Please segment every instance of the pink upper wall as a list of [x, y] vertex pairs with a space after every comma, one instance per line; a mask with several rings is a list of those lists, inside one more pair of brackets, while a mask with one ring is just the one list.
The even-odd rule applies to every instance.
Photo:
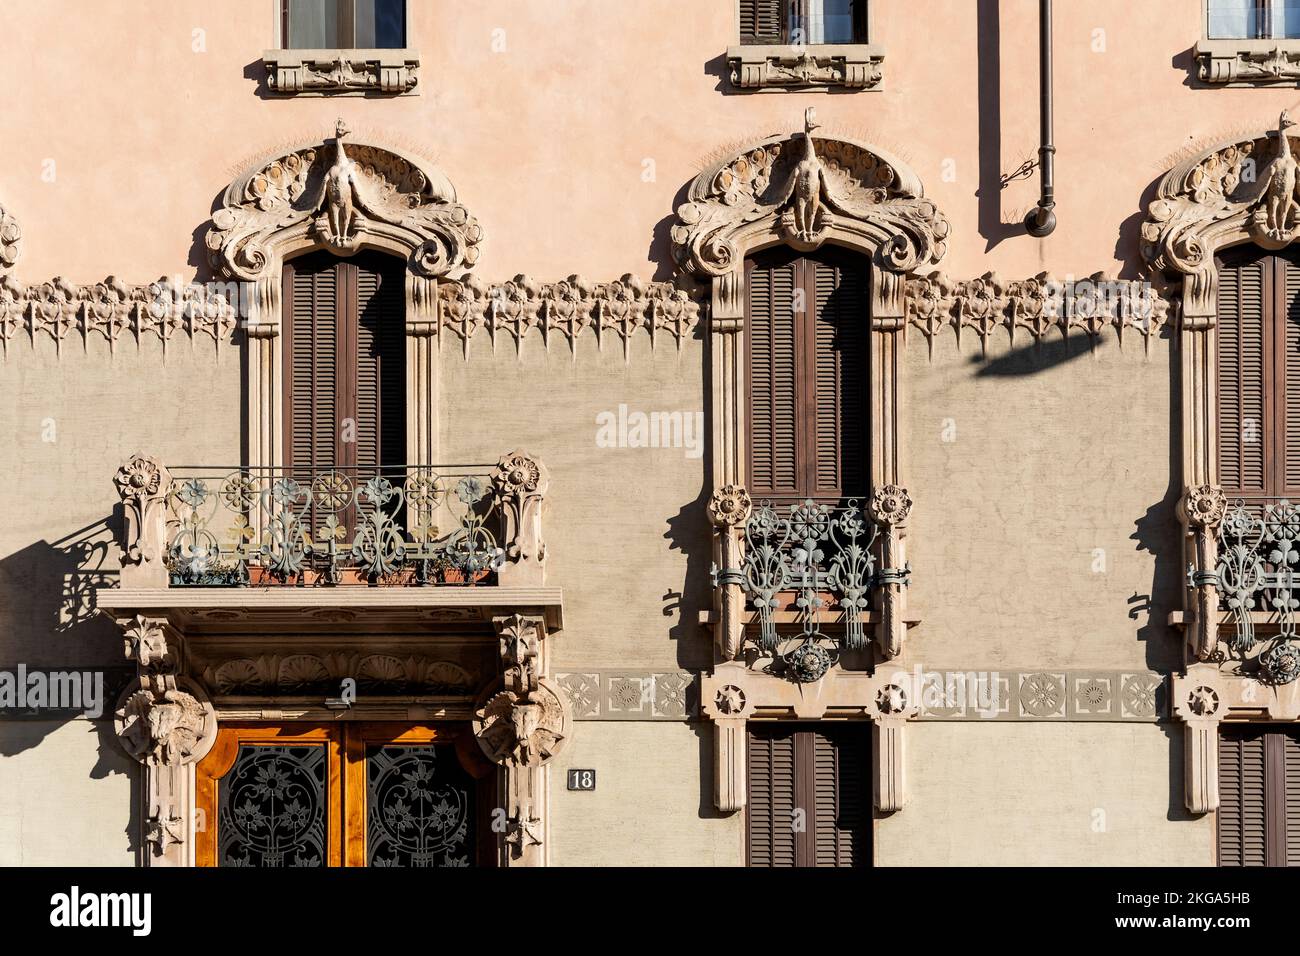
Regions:
[[[124, 0], [96, 6], [77, 0], [0, 5], [5, 103], [1, 124], [0, 201], [19, 219], [26, 237], [17, 276], [31, 282], [59, 274], [81, 281], [115, 274], [132, 282], [194, 270], [195, 238], [222, 189], [249, 161], [282, 143], [327, 136], [341, 114], [362, 137], [430, 156], [445, 170], [488, 234], [477, 272], [489, 280], [524, 272], [550, 280], [578, 271], [593, 278], [667, 273], [666, 228], [680, 190], [718, 149], [794, 126], [810, 104], [826, 128], [890, 147], [911, 163], [954, 226], [945, 270], [963, 277], [993, 269], [1010, 278], [1040, 272], [1086, 274], [1134, 259], [1136, 219], [1153, 185], [1178, 151], [1238, 129], [1272, 124], [1282, 108], [1300, 106], [1300, 90], [1197, 89], [1188, 84], [1188, 51], [1199, 36], [1199, 0], [1064, 0], [1055, 5], [1058, 231], [1041, 242], [1012, 229], [991, 248], [981, 228], [980, 10], [1000, 6], [1000, 85], [982, 104], [1000, 106], [1000, 151], [984, 161], [985, 179], [1037, 155], [1037, 0], [876, 0], [876, 35], [886, 52], [885, 92], [733, 94], [726, 89], [721, 56], [733, 36], [735, 0], [411, 0], [410, 44], [422, 54], [420, 94], [389, 99], [258, 98], [259, 53], [274, 44], [276, 0]], [[984, 209], [984, 232], [996, 217], [1017, 221], [1037, 196], [1037, 178], [1013, 184]], [[194, 29], [205, 30], [206, 53], [192, 51]], [[496, 29], [505, 30], [506, 52], [492, 52]], [[41, 181], [46, 160], [55, 162], [55, 182]], [[654, 160], [655, 182], [642, 181], [646, 159]]]

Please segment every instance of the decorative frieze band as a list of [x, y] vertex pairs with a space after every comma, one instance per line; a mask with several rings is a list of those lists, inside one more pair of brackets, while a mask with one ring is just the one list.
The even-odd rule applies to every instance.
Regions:
[[741, 45], [728, 48], [726, 55], [732, 84], [739, 89], [828, 88], [879, 90], [882, 84], [884, 55], [880, 47], [867, 44], [843, 44], [839, 45]]
[[640, 329], [648, 332], [652, 346], [669, 336], [678, 349], [700, 322], [700, 304], [684, 290], [668, 282], [645, 282], [630, 273], [614, 282], [590, 282], [576, 275], [555, 283], [540, 283], [522, 274], [507, 282], [488, 285], [472, 277], [463, 282], [440, 282], [439, 332], [459, 340], [466, 355], [475, 333], [485, 332], [495, 349], [499, 339], [506, 339], [521, 351], [525, 337], [537, 329], [546, 347], [560, 339], [574, 351], [578, 337], [591, 333], [602, 348], [607, 340], [618, 340], [627, 357], [631, 339]]
[[1113, 279], [1100, 272], [1079, 280], [1054, 278], [1045, 273], [1023, 280], [1005, 281], [992, 272], [971, 280], [953, 280], [938, 271], [927, 276], [910, 278], [905, 286], [907, 323], [924, 334], [932, 354], [935, 338], [946, 328], [952, 328], [960, 345], [964, 331], [977, 337], [982, 351], [986, 351], [989, 339], [998, 328], [1004, 328], [1013, 344], [1020, 333], [1040, 342], [1055, 329], [1065, 338], [1081, 333], [1094, 341], [1108, 327], [1114, 328], [1121, 343], [1126, 329], [1141, 335], [1149, 352], [1150, 342], [1170, 322], [1170, 301], [1146, 281]]
[[1257, 41], [1212, 41], [1199, 43], [1195, 52], [1196, 75], [1202, 82], [1232, 86], [1300, 86], [1300, 48], [1277, 41], [1264, 41], [1264, 47]]
[[[578, 337], [592, 335], [600, 346], [616, 341], [627, 357], [635, 334], [648, 333], [652, 346], [669, 339], [678, 350], [700, 325], [702, 303], [672, 282], [647, 282], [629, 273], [612, 282], [591, 282], [578, 276], [546, 284], [521, 275], [505, 282], [487, 284], [476, 278], [439, 282], [437, 318], [419, 330], [458, 344], [467, 357], [472, 338], [485, 335], [494, 348], [503, 340], [519, 351], [532, 332], [539, 332], [544, 348], [561, 341], [575, 352]], [[1007, 282], [992, 273], [970, 280], [953, 280], [940, 273], [910, 278], [906, 284], [906, 323], [924, 335], [931, 350], [943, 329], [952, 329], [959, 344], [964, 336], [974, 336], [984, 350], [996, 329], [1005, 329], [1013, 344], [1021, 334], [1040, 342], [1054, 329], [1066, 337], [1081, 333], [1094, 339], [1110, 326], [1120, 338], [1130, 329], [1147, 345], [1170, 322], [1171, 302], [1146, 282], [1110, 279], [1100, 273], [1082, 280], [1058, 280], [1045, 275]], [[256, 285], [237, 281], [186, 283], [175, 277], [131, 285], [111, 276], [94, 284], [73, 284], [60, 277], [35, 285], [23, 285], [11, 275], [0, 275], [0, 344], [7, 353], [10, 343], [24, 336], [32, 343], [47, 335], [59, 348], [70, 335], [86, 342], [101, 335], [113, 349], [125, 334], [138, 342], [156, 335], [165, 345], [175, 337], [210, 338], [218, 345], [228, 342], [251, 308]]]
[[418, 86], [419, 52], [409, 49], [364, 49], [334, 50], [277, 49], [264, 51], [262, 60], [266, 73], [268, 89], [279, 94], [315, 94], [366, 93], [400, 94], [413, 91]]
[[[930, 721], [972, 720], [1086, 722], [1155, 722], [1169, 717], [1167, 674], [1144, 670], [1045, 670], [897, 669], [882, 667], [877, 672], [912, 690], [908, 694], [919, 706], [915, 719]], [[698, 674], [688, 671], [662, 672], [609, 670], [559, 673], [555, 680], [569, 699], [575, 720], [684, 720], [700, 716]]]
[[236, 283], [197, 284], [165, 278], [146, 284], [127, 284], [111, 276], [95, 284], [75, 285], [60, 277], [37, 285], [25, 286], [10, 276], [0, 275], [0, 344], [7, 355], [10, 343], [23, 335], [34, 345], [38, 338], [49, 336], [60, 351], [68, 336], [80, 337], [84, 346], [94, 336], [102, 336], [113, 350], [124, 335], [129, 335], [138, 345], [143, 338], [157, 336], [165, 345], [178, 334], [194, 339], [209, 336], [217, 346], [229, 341], [238, 323], [238, 288]]

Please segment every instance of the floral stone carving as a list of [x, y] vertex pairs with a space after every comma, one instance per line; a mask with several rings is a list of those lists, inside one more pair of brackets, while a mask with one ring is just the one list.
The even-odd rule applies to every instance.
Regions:
[[20, 255], [22, 234], [18, 222], [4, 207], [0, 205], [0, 273], [13, 267]]
[[569, 734], [569, 717], [563, 702], [547, 681], [541, 680], [537, 689], [525, 696], [508, 689], [492, 695], [475, 713], [474, 723], [476, 737], [483, 752], [494, 762], [511, 764], [517, 767], [535, 767], [547, 762], [561, 749]]
[[150, 690], [140, 689], [128, 697], [116, 715], [119, 739], [129, 754], [139, 761], [172, 766], [187, 762], [193, 757], [209, 732], [210, 713], [194, 695], [173, 688], [157, 695]]
[[854, 247], [876, 249], [879, 266], [898, 273], [936, 264], [945, 253], [949, 224], [933, 203], [925, 199], [920, 181], [906, 166], [881, 151], [858, 142], [813, 136], [818, 127], [811, 109], [805, 113], [804, 130], [791, 136], [772, 136], [699, 174], [689, 188], [687, 201], [680, 206], [671, 234], [675, 259], [686, 271], [699, 276], [719, 277], [737, 268], [747, 250], [776, 236], [803, 250], [815, 249], [830, 238]]
[[301, 147], [251, 169], [228, 187], [205, 240], [213, 267], [226, 277], [252, 281], [268, 276], [278, 264], [277, 243], [299, 243], [311, 237], [336, 253], [346, 255], [367, 244], [405, 252], [415, 275], [433, 278], [470, 268], [476, 260], [483, 230], [457, 199], [453, 186], [440, 171], [382, 147], [344, 141], [350, 130], [340, 119], [332, 142]]

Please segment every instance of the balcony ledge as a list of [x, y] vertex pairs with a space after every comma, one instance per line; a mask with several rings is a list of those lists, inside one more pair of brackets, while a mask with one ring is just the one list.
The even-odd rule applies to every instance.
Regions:
[[201, 628], [213, 624], [285, 623], [306, 618], [346, 622], [349, 612], [363, 613], [366, 627], [389, 622], [438, 623], [482, 622], [490, 626], [494, 616], [529, 610], [544, 615], [548, 633], [562, 628], [562, 588], [545, 586], [529, 587], [476, 586], [458, 587], [300, 587], [283, 586], [261, 588], [239, 587], [101, 588], [95, 592], [97, 610], [121, 622], [137, 614], [165, 616], [176, 626]]

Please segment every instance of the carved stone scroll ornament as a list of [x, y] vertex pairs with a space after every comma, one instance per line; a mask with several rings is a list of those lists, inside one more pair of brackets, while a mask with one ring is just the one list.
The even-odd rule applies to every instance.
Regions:
[[876, 573], [879, 582], [878, 597], [881, 616], [877, 631], [877, 640], [882, 655], [888, 660], [900, 655], [907, 627], [903, 619], [903, 590], [907, 585], [910, 570], [903, 557], [904, 526], [911, 512], [912, 500], [906, 489], [895, 485], [888, 485], [876, 490], [871, 499], [868, 510], [872, 518], [881, 529], [881, 565]]
[[714, 492], [707, 505], [708, 517], [717, 530], [714, 547], [715, 587], [715, 608], [718, 616], [715, 631], [715, 650], [719, 660], [734, 660], [740, 656], [744, 639], [744, 614], [746, 598], [744, 585], [743, 552], [744, 529], [752, 511], [752, 501], [747, 491], [739, 485], [728, 485]]
[[1300, 81], [1300, 50], [1278, 44], [1271, 49], [1234, 49], [1237, 45], [1253, 46], [1252, 41], [1209, 41], [1204, 48], [1198, 43], [1194, 56], [1198, 77], [1202, 82], [1235, 86], [1296, 86]]
[[471, 268], [477, 258], [482, 232], [477, 222], [458, 201], [450, 181], [437, 169], [386, 148], [344, 140], [350, 131], [340, 119], [334, 139], [326, 143], [306, 145], [259, 164], [229, 185], [206, 238], [211, 264], [223, 277], [251, 281], [272, 277], [282, 260], [284, 249], [299, 249], [314, 242], [345, 256], [366, 244], [406, 255], [413, 275], [434, 278]]
[[1187, 489], [1180, 504], [1181, 515], [1192, 541], [1193, 562], [1188, 570], [1188, 584], [1192, 597], [1192, 618], [1187, 627], [1188, 652], [1193, 660], [1208, 661], [1217, 650], [1219, 611], [1218, 580], [1218, 531], [1227, 511], [1227, 500], [1222, 488], [1211, 484]]
[[732, 84], [740, 89], [789, 88], [812, 88], [879, 89], [883, 78], [883, 54], [879, 47], [863, 44], [809, 46], [745, 45], [729, 47], [726, 54]]
[[920, 181], [908, 168], [879, 149], [855, 141], [813, 136], [818, 127], [811, 109], [806, 112], [803, 132], [772, 136], [707, 169], [693, 180], [671, 233], [674, 255], [683, 270], [700, 277], [720, 277], [738, 268], [747, 252], [783, 241], [802, 250], [815, 249], [830, 239], [853, 248], [872, 250], [878, 267], [902, 273], [937, 264], [944, 254], [950, 225], [931, 201], [925, 199]]
[[184, 647], [180, 636], [164, 619], [137, 615], [122, 623], [126, 656], [136, 664], [138, 678], [124, 693], [115, 712], [115, 727], [122, 750], [143, 764], [146, 781], [142, 789], [144, 838], [154, 853], [150, 862], [159, 865], [184, 865], [193, 824], [193, 797], [188, 766], [203, 758], [216, 740], [216, 719], [214, 709], [202, 690], [180, 676], [184, 666]]
[[1300, 205], [1297, 201], [1297, 163], [1289, 130], [1294, 124], [1285, 111], [1279, 117], [1276, 129], [1223, 143], [1199, 153], [1171, 170], [1161, 181], [1142, 228], [1142, 253], [1154, 270], [1184, 277], [1183, 322], [1193, 328], [1213, 325], [1217, 295], [1216, 252], [1233, 245], [1251, 241], [1267, 249], [1278, 249], [1290, 243], [1300, 230]]
[[171, 474], [157, 459], [137, 453], [118, 469], [114, 481], [122, 502], [124, 517], [123, 539], [121, 543], [121, 586], [126, 587], [166, 587], [169, 579], [165, 562], [167, 497], [171, 489]]
[[492, 484], [505, 524], [503, 541], [509, 542], [506, 555], [507, 562], [498, 573], [502, 584], [525, 586], [543, 584], [546, 547], [542, 535], [541, 514], [544, 498], [549, 486], [549, 473], [540, 461], [524, 452], [516, 450], [500, 459], [492, 475]]
[[490, 690], [481, 698], [473, 720], [474, 732], [481, 750], [488, 758], [502, 767], [506, 817], [505, 845], [508, 849], [507, 863], [534, 865], [540, 864], [545, 825], [546, 785], [544, 767], [564, 746], [570, 734], [570, 714], [566, 697], [544, 677], [543, 651], [544, 621], [521, 613], [495, 618], [500, 644], [503, 678], [497, 690]]
[[0, 204], [0, 274], [12, 268], [18, 260], [21, 250], [22, 233], [18, 221]]
[[406, 49], [332, 50], [277, 49], [264, 51], [263, 60], [269, 89], [278, 94], [311, 94], [368, 93], [401, 94], [414, 90], [418, 84], [419, 56], [417, 51]]

